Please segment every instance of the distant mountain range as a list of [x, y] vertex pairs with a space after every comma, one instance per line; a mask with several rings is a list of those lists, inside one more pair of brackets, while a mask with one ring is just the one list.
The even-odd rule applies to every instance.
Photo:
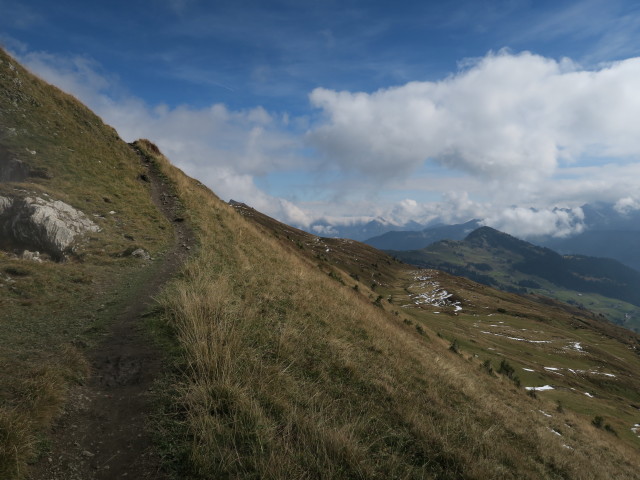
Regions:
[[375, 237], [367, 239], [363, 242], [382, 250], [413, 250], [420, 249], [440, 240], [462, 240], [472, 231], [482, 226], [480, 220], [472, 220], [463, 224], [445, 225], [441, 224], [425, 228], [424, 230], [418, 231], [391, 231]]
[[313, 234], [331, 238], [346, 238], [359, 241], [363, 241], [367, 239], [385, 234], [389, 232], [402, 231], [412, 231], [425, 229], [426, 225], [411, 221], [404, 224], [398, 224], [383, 218], [376, 218], [376, 219], [364, 221], [356, 221], [350, 224], [343, 225], [327, 220], [319, 220], [313, 223], [308, 227], [303, 229]]
[[534, 245], [488, 227], [482, 227], [473, 231], [462, 241], [442, 240], [419, 250], [399, 251], [387, 250], [388, 253], [403, 261], [421, 267], [443, 270], [491, 286], [512, 292], [538, 294], [558, 299], [606, 315], [610, 320], [633, 329], [640, 326], [640, 272], [626, 266], [615, 260], [578, 255], [561, 255], [548, 248]]
[[[575, 254], [614, 259], [630, 267], [640, 271], [640, 211], [621, 212], [609, 204], [599, 203], [583, 205], [585, 231], [572, 236], [560, 238], [549, 235], [527, 238], [533, 244], [550, 248], [562, 254]], [[388, 231], [383, 234], [365, 239], [364, 243], [385, 250], [415, 250], [423, 248], [434, 242], [442, 240], [462, 240], [474, 229], [482, 226], [483, 222], [477, 219], [461, 224], [428, 226], [419, 230], [410, 230], [396, 226], [395, 231]]]

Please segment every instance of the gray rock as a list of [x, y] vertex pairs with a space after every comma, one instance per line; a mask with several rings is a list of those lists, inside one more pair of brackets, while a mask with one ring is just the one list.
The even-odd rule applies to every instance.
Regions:
[[57, 260], [63, 258], [65, 253], [72, 251], [77, 237], [85, 232], [96, 232], [101, 229], [82, 212], [61, 201], [48, 200], [38, 197], [14, 197], [0, 196], [0, 244], [25, 249], [37, 249], [47, 253]]
[[131, 256], [143, 259], [144, 260], [151, 260], [151, 257], [149, 253], [145, 250], [141, 248], [138, 248], [131, 253]]
[[23, 259], [40, 263], [42, 262], [42, 258], [40, 257], [40, 253], [37, 251], [33, 252], [28, 250], [24, 250], [21, 256], [22, 260]]

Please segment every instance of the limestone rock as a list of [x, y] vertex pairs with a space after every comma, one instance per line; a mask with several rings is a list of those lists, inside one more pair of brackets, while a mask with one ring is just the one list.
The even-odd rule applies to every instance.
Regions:
[[30, 249], [37, 249], [47, 253], [57, 259], [61, 259], [65, 253], [72, 251], [74, 242], [77, 236], [87, 232], [96, 232], [101, 229], [82, 212], [61, 201], [50, 200], [37, 197], [14, 197], [0, 196], [0, 245]]
[[41, 263], [42, 262], [42, 258], [40, 257], [40, 253], [37, 251], [33, 252], [28, 250], [24, 250], [21, 256], [21, 258], [26, 260], [33, 261], [37, 263]]
[[144, 260], [151, 260], [151, 257], [149, 253], [145, 250], [141, 248], [138, 248], [131, 253], [131, 256], [143, 259]]

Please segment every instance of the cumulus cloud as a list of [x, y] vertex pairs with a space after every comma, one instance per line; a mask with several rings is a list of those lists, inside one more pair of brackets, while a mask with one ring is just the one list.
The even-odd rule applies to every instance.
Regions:
[[366, 93], [337, 92], [318, 87], [310, 95], [311, 104], [322, 111], [323, 120], [306, 134], [308, 141], [340, 166], [374, 176], [407, 175], [429, 159], [448, 167], [482, 177], [504, 181], [533, 181], [551, 176], [559, 166], [587, 156], [594, 158], [623, 158], [640, 155], [640, 141], [635, 121], [640, 114], [640, 93], [636, 87], [640, 72], [640, 57], [605, 65], [597, 70], [586, 70], [567, 59], [558, 61], [526, 52], [515, 55], [504, 51], [469, 62], [458, 73], [438, 82], [412, 82], [402, 86]]
[[490, 215], [482, 221], [486, 225], [521, 238], [526, 238], [550, 235], [556, 237], [566, 237], [580, 233], [585, 230], [584, 214], [581, 208], [539, 210], [531, 208], [511, 207]]
[[488, 205], [473, 201], [465, 191], [449, 191], [443, 193], [441, 201], [421, 203], [413, 199], [405, 199], [392, 206], [384, 215], [398, 225], [402, 225], [412, 221], [425, 225], [436, 223], [452, 224], [465, 222], [471, 219], [477, 219], [482, 218], [488, 213]]
[[[640, 116], [640, 94], [636, 86], [640, 73], [639, 57], [587, 70], [568, 60], [557, 61], [528, 53], [515, 55], [504, 52], [465, 62], [458, 73], [438, 82], [416, 82], [371, 93], [337, 92], [319, 88], [310, 93], [311, 104], [322, 111], [318, 120], [272, 113], [259, 106], [236, 111], [218, 102], [204, 107], [150, 105], [124, 90], [117, 79], [89, 57], [52, 55], [19, 48], [18, 59], [41, 77], [78, 97], [116, 129], [127, 142], [143, 136], [154, 141], [175, 164], [204, 183], [224, 199], [240, 200], [278, 219], [329, 236], [336, 233], [332, 226], [348, 226], [382, 217], [393, 227], [412, 221], [420, 223], [460, 223], [475, 218], [501, 230], [523, 237], [542, 235], [568, 236], [585, 229], [579, 205], [596, 200], [613, 202], [620, 213], [640, 209], [637, 190], [640, 173], [640, 139], [635, 122]], [[304, 172], [304, 185], [315, 192], [303, 192], [304, 204], [274, 196], [256, 184], [257, 178], [284, 171]], [[311, 145], [325, 157], [330, 183], [315, 175], [319, 163], [306, 148]], [[439, 164], [420, 171], [420, 177], [414, 174], [427, 160]], [[332, 176], [337, 167], [357, 174]], [[572, 208], [558, 209], [554, 205], [565, 205]], [[303, 139], [297, 132], [307, 130]]]
[[640, 199], [630, 196], [619, 199], [615, 204], [614, 208], [616, 211], [624, 215], [628, 214], [634, 211], [640, 210]]

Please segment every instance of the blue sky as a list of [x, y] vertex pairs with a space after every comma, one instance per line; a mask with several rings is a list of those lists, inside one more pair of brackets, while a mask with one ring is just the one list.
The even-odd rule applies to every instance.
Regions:
[[640, 207], [640, 140], [635, 128], [640, 112], [640, 5], [631, 1], [268, 1], [140, 0], [99, 2], [0, 0], [0, 43], [31, 70], [81, 99], [130, 141], [141, 136], [153, 139], [176, 164], [205, 183], [224, 199], [239, 199], [283, 220], [309, 228], [322, 217], [343, 224], [380, 215], [394, 222], [464, 221], [476, 217], [513, 234], [552, 233], [565, 236], [582, 228], [580, 204], [605, 200], [628, 208]]

